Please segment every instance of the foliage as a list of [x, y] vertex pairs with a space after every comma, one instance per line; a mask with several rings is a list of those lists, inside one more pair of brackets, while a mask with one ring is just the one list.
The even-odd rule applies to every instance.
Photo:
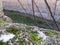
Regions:
[[20, 31], [19, 30], [16, 26], [9, 26], [11, 27], [7, 27], [6, 30], [8, 32], [15, 34]]
[[[18, 22], [18, 23], [25, 23], [25, 24], [29, 24], [29, 25], [35, 25], [36, 22], [39, 27], [43, 27], [43, 28], [49, 28], [49, 26], [46, 25], [48, 23], [51, 25], [51, 24], [53, 21], [51, 21], [44, 18], [43, 20], [41, 17], [36, 16], [39, 19], [35, 22], [36, 21], [30, 18], [33, 18], [33, 15], [30, 14], [25, 14], [26, 13], [18, 12], [18, 11], [12, 11], [12, 10], [4, 10], [4, 12], [6, 16], [10, 17], [13, 20], [14, 23], [17, 23]], [[47, 21], [47, 23], [45, 21]], [[30, 15], [28, 16], [28, 15]], [[34, 22], [35, 22], [35, 23]]]
[[[14, 23], [18, 23], [16, 22], [21, 23], [32, 24], [33, 22], [33, 20], [29, 17], [25, 16], [24, 17], [25, 13], [21, 13], [17, 11], [16, 11], [4, 10], [5, 14], [6, 15], [12, 19]], [[27, 13], [27, 15], [28, 15], [28, 14]]]
[[25, 45], [23, 43], [25, 42], [19, 42], [19, 45]]
[[0, 45], [8, 45], [7, 41], [6, 43], [1, 41], [0, 41]]
[[13, 25], [13, 26], [8, 27], [6, 28], [6, 32], [12, 33], [15, 34], [15, 37], [10, 41], [14, 42], [18, 37], [19, 32], [19, 28], [17, 28], [17, 27]]
[[46, 36], [51, 36], [55, 34], [50, 30], [48, 30], [45, 32]]
[[15, 35], [15, 36], [12, 40], [11, 39], [12, 43], [18, 38], [18, 31]]
[[31, 41], [40, 43], [42, 40], [40, 39], [38, 39], [37, 34], [32, 32], [29, 32], [30, 36], [30, 39]]
[[0, 24], [4, 23], [4, 21], [2, 20], [0, 20]]

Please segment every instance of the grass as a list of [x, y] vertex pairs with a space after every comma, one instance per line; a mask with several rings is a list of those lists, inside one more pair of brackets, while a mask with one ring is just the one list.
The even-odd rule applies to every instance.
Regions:
[[42, 40], [37, 38], [37, 34], [32, 32], [29, 32], [30, 37], [30, 41], [35, 42], [36, 42], [40, 43]]

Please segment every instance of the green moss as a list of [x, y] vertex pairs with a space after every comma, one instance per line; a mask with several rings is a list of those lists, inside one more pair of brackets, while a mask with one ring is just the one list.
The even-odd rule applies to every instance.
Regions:
[[25, 42], [19, 42], [19, 45], [25, 45], [23, 43]]
[[6, 30], [6, 32], [9, 32], [15, 34], [20, 31], [19, 30], [16, 26], [10, 26], [12, 27], [7, 27]]
[[7, 41], [6, 43], [1, 41], [0, 41], [0, 45], [8, 45]]
[[60, 32], [58, 31], [54, 31], [56, 30], [52, 31], [54, 30], [50, 30], [56, 35], [60, 34]]
[[36, 42], [40, 43], [42, 40], [40, 39], [38, 39], [37, 34], [32, 32], [29, 32], [30, 38], [30, 40]]
[[46, 36], [53, 36], [55, 34], [50, 30], [48, 30], [45, 32]]
[[3, 24], [5, 22], [2, 20], [0, 20], [0, 24]]
[[[60, 34], [60, 32], [55, 30], [54, 30], [49, 29], [45, 30], [45, 34], [48, 36], [51, 36]], [[44, 31], [44, 30], [43, 29], [43, 31]]]

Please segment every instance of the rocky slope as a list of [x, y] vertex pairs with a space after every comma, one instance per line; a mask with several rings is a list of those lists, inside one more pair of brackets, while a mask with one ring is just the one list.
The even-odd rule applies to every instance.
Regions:
[[[0, 15], [0, 45], [60, 45], [60, 32], [58, 31], [47, 29], [40, 28], [36, 26], [33, 26], [21, 23], [12, 23], [12, 21], [9, 17], [5, 16], [2, 12]], [[3, 12], [2, 9], [1, 11]], [[2, 36], [3, 36], [3, 37], [2, 38]], [[4, 39], [4, 37], [5, 37], [5, 38]]]
[[3, 23], [5, 24], [1, 24], [0, 27], [0, 35], [4, 34], [5, 35], [9, 34], [10, 33], [15, 35], [13, 39], [12, 37], [12, 39], [7, 41], [8, 42], [3, 42], [5, 40], [2, 41], [0, 37], [1, 42], [0, 43], [2, 42], [3, 44], [5, 43], [7, 45], [50, 45], [48, 44], [53, 45], [58, 44], [56, 45], [60, 44], [60, 40], [59, 42], [60, 38], [60, 32], [51, 30], [49, 29], [45, 29], [34, 26], [30, 26], [25, 24], [19, 23]]

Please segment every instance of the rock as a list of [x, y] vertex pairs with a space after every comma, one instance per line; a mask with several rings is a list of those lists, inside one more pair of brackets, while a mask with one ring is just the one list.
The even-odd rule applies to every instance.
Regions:
[[8, 45], [13, 45], [10, 40], [9, 42], [8, 40]]
[[12, 19], [6, 16], [4, 16], [3, 19], [5, 22], [11, 23], [12, 21]]
[[9, 17], [5, 16], [3, 11], [2, 0], [0, 0], [0, 20], [3, 20], [5, 22], [11, 23], [12, 21]]
[[19, 39], [17, 39], [14, 41], [18, 43], [19, 41]]
[[0, 16], [1, 18], [4, 14], [2, 10], [3, 10], [2, 1], [3, 0], [0, 0]]

